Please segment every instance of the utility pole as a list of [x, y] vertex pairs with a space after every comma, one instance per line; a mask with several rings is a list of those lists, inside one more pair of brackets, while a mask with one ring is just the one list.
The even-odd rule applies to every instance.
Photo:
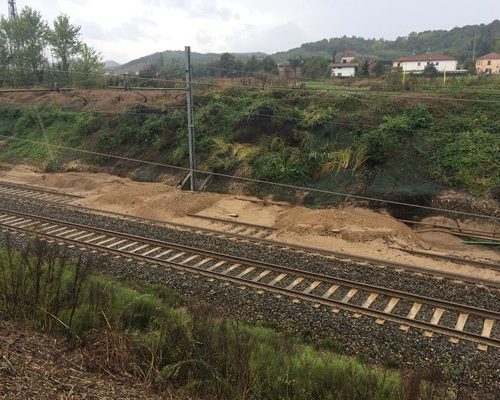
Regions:
[[17, 18], [18, 15], [17, 12], [16, 0], [8, 0], [8, 11], [9, 19], [12, 19], [10, 20]]
[[475, 61], [476, 51], [477, 32], [477, 29], [475, 32], [473, 48], [473, 52], [472, 57], [473, 61]]
[[190, 183], [190, 187], [191, 191], [196, 190], [196, 182], [195, 175], [196, 167], [195, 144], [194, 121], [193, 105], [192, 86], [192, 75], [191, 54], [191, 50], [190, 46], [185, 46], [186, 60], [186, 90], [187, 106], [188, 128], [189, 155]]

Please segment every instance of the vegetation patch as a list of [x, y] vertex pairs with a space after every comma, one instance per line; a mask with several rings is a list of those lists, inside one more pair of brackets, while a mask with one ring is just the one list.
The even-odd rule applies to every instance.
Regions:
[[296, 338], [262, 326], [250, 326], [241, 322], [217, 318], [206, 306], [188, 305], [183, 298], [167, 288], [113, 280], [96, 272], [99, 262], [82, 259], [76, 263], [70, 263], [60, 248], [51, 247], [44, 242], [37, 242], [20, 253], [8, 247], [0, 250], [0, 317], [16, 320], [55, 334], [65, 334], [70, 342], [80, 343], [88, 369], [105, 373], [126, 373], [154, 386], [159, 391], [175, 388], [189, 394], [218, 399], [253, 398], [266, 399], [361, 399], [400, 400], [411, 394], [411, 399], [431, 399], [439, 393], [445, 393], [431, 382], [429, 374], [412, 374], [409, 380], [397, 371], [371, 367], [358, 360], [337, 354], [334, 342], [314, 346]]
[[[449, 187], [480, 196], [487, 195], [500, 184], [500, 117], [490, 102], [456, 106], [452, 111], [440, 101], [414, 101], [410, 104], [403, 100], [381, 98], [373, 94], [353, 94], [321, 93], [304, 95], [300, 92], [277, 90], [263, 92], [234, 89], [206, 92], [196, 97], [196, 143], [198, 167], [202, 170], [278, 182], [304, 185], [356, 194], [374, 193], [382, 197], [395, 198], [412, 186], [416, 199], [425, 194], [419, 189], [432, 187], [432, 194]], [[2, 160], [23, 160], [57, 170], [58, 166], [74, 159], [81, 159], [89, 164], [116, 165], [116, 160], [50, 147], [56, 145], [185, 167], [189, 164], [185, 114], [179, 110], [158, 111], [142, 105], [114, 114], [64, 111], [46, 107], [8, 107], [1, 109], [0, 134], [17, 138], [8, 142], [1, 155]], [[135, 163], [130, 172], [140, 167]]]

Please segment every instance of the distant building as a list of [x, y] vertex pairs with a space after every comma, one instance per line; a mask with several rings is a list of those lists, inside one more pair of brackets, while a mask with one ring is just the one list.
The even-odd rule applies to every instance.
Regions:
[[478, 74], [500, 74], [500, 53], [496, 53], [492, 52], [481, 57], [476, 60], [476, 70]]
[[334, 63], [329, 65], [329, 66], [331, 70], [331, 77], [355, 77], [357, 69], [360, 66], [356, 63], [351, 63], [343, 62], [341, 63]]
[[356, 54], [351, 52], [348, 52], [344, 53], [341, 59], [341, 63], [344, 64], [350, 64], [355, 63], [355, 62], [357, 59], [358, 58]]
[[440, 72], [453, 72], [457, 71], [458, 61], [452, 57], [441, 54], [421, 54], [423, 55], [405, 56], [400, 58], [393, 62], [393, 67], [402, 69], [403, 71], [410, 72], [422, 72], [425, 70], [426, 66], [432, 64]]

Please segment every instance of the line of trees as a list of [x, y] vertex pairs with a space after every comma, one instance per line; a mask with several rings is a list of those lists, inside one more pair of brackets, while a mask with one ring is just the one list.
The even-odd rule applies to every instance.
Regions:
[[[278, 75], [278, 63], [272, 56], [258, 57], [254, 55], [245, 60], [239, 59], [232, 54], [226, 53], [221, 55], [219, 60], [195, 65], [193, 72], [194, 78], [215, 77], [226, 77], [239, 78], [252, 76], [255, 77], [265, 75]], [[294, 56], [287, 59], [287, 63], [288, 67], [294, 70], [300, 66], [304, 78], [314, 80], [328, 78], [332, 75], [329, 66], [333, 59], [323, 56]], [[146, 66], [140, 71], [139, 76], [145, 78], [166, 78], [183, 74], [185, 67], [183, 63], [176, 60], [166, 64], [161, 53], [156, 61]], [[387, 72], [387, 62], [383, 60], [374, 61], [371, 67], [367, 59], [360, 63], [358, 75], [363, 76], [380, 76]]]
[[29, 7], [24, 7], [17, 18], [9, 19], [2, 16], [0, 20], [0, 85], [18, 85], [55, 84], [62, 85], [71, 83], [76, 79], [81, 84], [92, 84], [88, 74], [95, 73], [102, 73], [104, 67], [101, 54], [97, 51], [82, 41], [80, 26], [71, 23], [68, 16], [61, 14], [53, 22], [51, 27], [43, 18], [41, 13]]

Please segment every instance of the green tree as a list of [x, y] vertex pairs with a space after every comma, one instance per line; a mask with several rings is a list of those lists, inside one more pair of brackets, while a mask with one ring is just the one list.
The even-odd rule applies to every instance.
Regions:
[[365, 60], [362, 66], [361, 71], [361, 76], [365, 76], [363, 77], [369, 76], [369, 65], [368, 60]]
[[275, 60], [270, 56], [266, 56], [263, 60], [262, 62], [264, 71], [268, 73], [275, 73], [277, 70], [277, 64]]
[[90, 74], [102, 74], [104, 70], [104, 66], [102, 56], [100, 53], [91, 47], [84, 43], [81, 46], [80, 50], [74, 63], [73, 62], [72, 70], [78, 73], [76, 77], [80, 79], [80, 83], [86, 86], [90, 86], [95, 83], [95, 78]]
[[81, 50], [82, 44], [80, 37], [80, 33], [81, 27], [76, 25], [71, 24], [68, 16], [61, 14], [54, 20], [53, 27], [48, 36], [52, 51], [59, 63], [60, 69], [67, 72], [70, 68], [70, 64]]
[[377, 76], [383, 75], [385, 72], [385, 66], [383, 61], [379, 60], [375, 63], [375, 64], [372, 71], [373, 71], [373, 75], [374, 74]]
[[320, 56], [307, 57], [303, 62], [304, 75], [312, 79], [318, 79], [323, 78], [328, 76], [328, 71], [329, 61], [327, 58]]
[[231, 70], [235, 69], [236, 60], [235, 56], [229, 53], [225, 53], [220, 56], [219, 66], [221, 70], [221, 76], [227, 76], [231, 74]]
[[438, 74], [438, 72], [436, 68], [433, 63], [428, 63], [430, 64], [427, 64], [424, 70], [423, 75], [426, 77], [436, 77]]
[[47, 24], [43, 21], [41, 14], [29, 7], [24, 7], [18, 18], [8, 20], [2, 17], [0, 21], [0, 38], [3, 43], [2, 47], [3, 57], [19, 78], [23, 84], [39, 81], [43, 78], [43, 71], [41, 71], [47, 64], [47, 59], [45, 55], [45, 51], [47, 44], [48, 28]]
[[260, 69], [261, 65], [261, 63], [257, 60], [256, 56], [252, 56], [252, 57], [248, 59], [245, 65], [245, 70], [249, 72], [256, 72]]

